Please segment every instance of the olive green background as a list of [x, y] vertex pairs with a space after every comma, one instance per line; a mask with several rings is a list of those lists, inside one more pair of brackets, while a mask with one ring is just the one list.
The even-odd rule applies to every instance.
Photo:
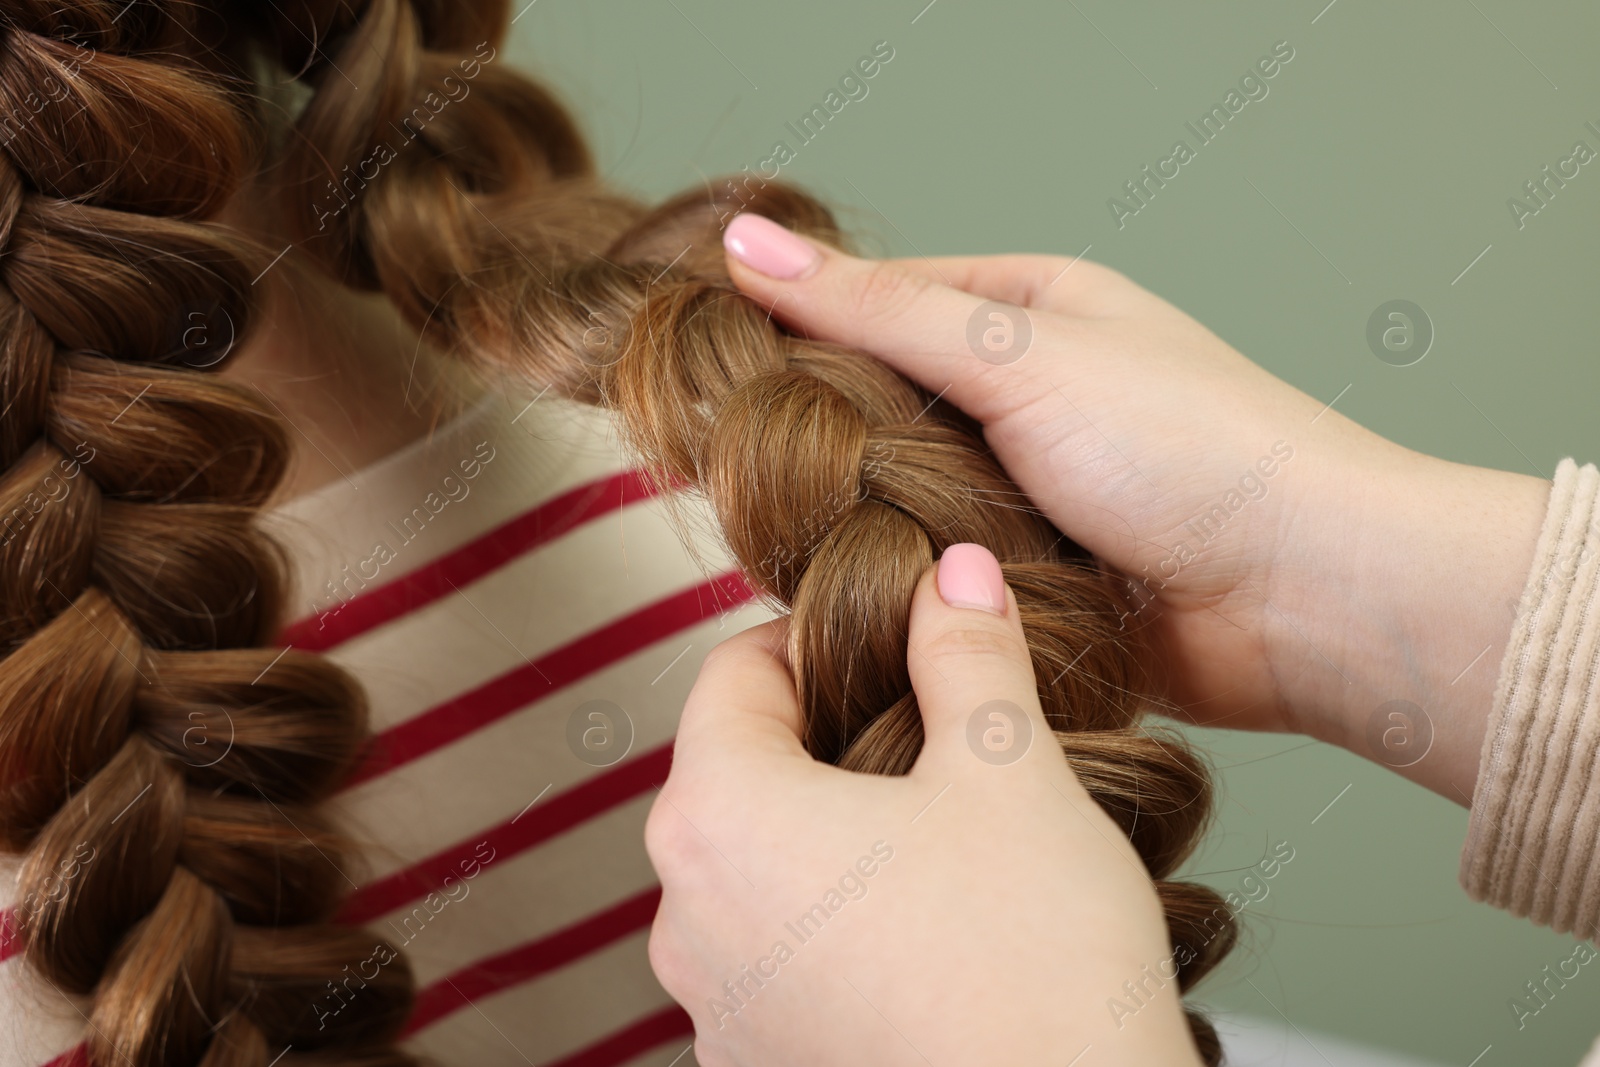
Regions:
[[[555, 87], [581, 115], [605, 172], [617, 184], [657, 198], [763, 161], [780, 138], [799, 150], [783, 173], [834, 204], [866, 250], [892, 254], [1029, 251], [1090, 253], [1187, 310], [1271, 371], [1398, 442], [1452, 459], [1549, 476], [1562, 455], [1600, 460], [1592, 262], [1600, 210], [1600, 160], [1586, 166], [1519, 230], [1506, 201], [1582, 141], [1600, 151], [1600, 73], [1600, 8], [1485, 0], [1383, 4], [1357, 0], [1114, 3], [1109, 0], [828, 0], [803, 4], [706, 0], [536, 0], [515, 23], [510, 57]], [[1248, 941], [1198, 999], [1214, 1007], [1381, 1045], [1449, 1065], [1574, 1064], [1600, 1027], [1600, 962], [1590, 965], [1520, 1031], [1507, 1002], [1545, 966], [1570, 956], [1574, 941], [1469, 901], [1455, 880], [1466, 812], [1370, 763], [1304, 739], [1198, 732], [1221, 771], [1220, 824], [1192, 868], [1225, 891], [1276, 841], [1296, 849], [1261, 903], [1244, 909]], [[1281, 40], [1296, 52], [1255, 100], [1119, 230], [1106, 203], [1146, 164], [1155, 164], [1200, 116]], [[1366, 340], [1368, 316], [1391, 298], [1418, 303], [1437, 334], [1421, 362], [1400, 368], [1377, 359]], [[802, 147], [783, 124], [799, 119], [880, 39], [893, 45], [895, 57], [813, 142]]]

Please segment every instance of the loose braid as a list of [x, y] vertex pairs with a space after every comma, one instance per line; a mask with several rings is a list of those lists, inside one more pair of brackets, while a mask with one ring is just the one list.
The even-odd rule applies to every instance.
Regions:
[[63, 993], [88, 997], [88, 1060], [103, 1065], [261, 1067], [293, 1045], [283, 1064], [408, 1064], [391, 1046], [411, 1004], [411, 974], [396, 958], [333, 1018], [322, 1020], [312, 1005], [374, 949], [374, 936], [330, 922], [342, 876], [342, 845], [315, 807], [353, 763], [365, 735], [365, 702], [349, 677], [318, 657], [262, 647], [281, 622], [285, 560], [253, 520], [283, 475], [289, 446], [279, 421], [259, 398], [205, 374], [225, 343], [249, 333], [261, 251], [205, 222], [261, 160], [260, 125], [239, 82], [221, 77], [222, 58], [197, 44], [223, 34], [215, 13], [179, 0], [3, 0], [0, 12], [0, 376], [6, 405], [0, 420], [0, 846], [22, 857], [12, 922], [29, 966]]
[[[731, 285], [717, 233], [731, 214], [751, 209], [830, 244], [842, 240], [827, 209], [791, 187], [747, 177], [649, 209], [603, 188], [567, 113], [543, 90], [473, 52], [472, 32], [493, 49], [506, 23], [504, 0], [478, 0], [451, 8], [405, 0], [369, 0], [326, 62], [300, 54], [315, 92], [297, 127], [297, 146], [284, 162], [285, 192], [303, 246], [345, 283], [383, 290], [432, 343], [486, 369], [514, 372], [614, 410], [632, 447], [664, 481], [695, 485], [708, 497], [731, 552], [772, 605], [791, 614], [791, 654], [811, 753], [864, 773], [904, 774], [921, 747], [921, 722], [906, 670], [905, 623], [916, 578], [945, 546], [971, 540], [993, 549], [1017, 598], [1047, 720], [1083, 785], [1128, 834], [1155, 880], [1166, 911], [1180, 988], [1186, 992], [1225, 955], [1236, 937], [1231, 912], [1210, 889], [1168, 879], [1199, 841], [1211, 809], [1206, 769], [1183, 743], [1141, 729], [1149, 650], [1118, 624], [1120, 602], [1086, 555], [1031, 509], [989, 454], [975, 423], [867, 357], [789, 335]], [[1208, 1020], [1190, 1010], [1191, 1031], [1208, 1065], [1220, 1062], [1220, 1045]], [[337, 190], [337, 211], [316, 197]], [[328, 3], [325, 24], [344, 9]]]

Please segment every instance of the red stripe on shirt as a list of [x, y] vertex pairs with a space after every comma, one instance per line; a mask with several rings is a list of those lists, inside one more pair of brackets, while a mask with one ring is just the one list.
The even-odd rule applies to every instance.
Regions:
[[611, 1067], [652, 1049], [667, 1041], [694, 1033], [693, 1021], [682, 1008], [674, 1004], [648, 1016], [644, 1017], [599, 1041], [562, 1059], [549, 1063], [546, 1067]]
[[[421, 608], [593, 519], [658, 494], [658, 486], [643, 472], [632, 470], [580, 486], [540, 505], [410, 573], [359, 594], [329, 610], [291, 624], [282, 631], [280, 643], [310, 651], [325, 651]], [[476, 998], [511, 988], [590, 954], [651, 923], [661, 894], [658, 886], [560, 931], [475, 964], [419, 992], [407, 1034], [438, 1022]], [[580, 638], [536, 661], [547, 691], [558, 689], [676, 632], [758, 595], [738, 572], [732, 572], [658, 602]], [[521, 829], [513, 829], [527, 814], [486, 832], [485, 838], [511, 856], [634, 797], [663, 777], [670, 766], [670, 743], [551, 800]], [[502, 707], [492, 698], [515, 699], [512, 677], [527, 672], [521, 668], [378, 735], [383, 756], [369, 759], [348, 784], [368, 779], [464, 737], [526, 704], [524, 699]], [[676, 1004], [635, 1022], [549, 1067], [608, 1067], [693, 1030], [692, 1020]], [[466, 846], [456, 846], [364, 889], [347, 902], [347, 912], [381, 914], [430, 892], [429, 876], [455, 866]], [[0, 912], [0, 962], [21, 952], [25, 946], [10, 909]], [[87, 1044], [78, 1044], [43, 1067], [88, 1067]], [[444, 718], [460, 714], [462, 703], [472, 696], [489, 696], [491, 702], [463, 715], [468, 723], [445, 725]], [[554, 660], [570, 657], [577, 662], [562, 668]]]
[[404, 1034], [409, 1036], [472, 1004], [476, 1000], [531, 980], [574, 961], [651, 924], [661, 896], [660, 886], [653, 887], [590, 917], [547, 936], [484, 959], [444, 977], [419, 991]]
[[639, 470], [630, 470], [574, 488], [531, 509], [424, 566], [371, 589], [365, 589], [334, 606], [285, 627], [279, 642], [305, 651], [325, 651], [435, 601], [586, 522], [658, 493], [653, 480]]
[[[502, 823], [353, 892], [339, 911], [339, 921], [360, 926], [444, 887], [447, 877], [464, 878], [476, 859], [482, 868], [516, 855], [621, 804], [664, 781], [670, 768], [672, 746], [669, 742], [645, 754], [626, 761]], [[486, 844], [493, 850], [485, 862], [479, 854]]]
[[459, 740], [556, 691], [730, 607], [754, 598], [756, 593], [739, 572], [729, 572], [703, 584], [665, 598], [588, 633], [492, 680], [380, 732], [371, 741], [367, 756], [345, 785], [345, 789], [390, 771]]
[[27, 945], [18, 922], [15, 908], [7, 908], [0, 912], [0, 963], [22, 952]]

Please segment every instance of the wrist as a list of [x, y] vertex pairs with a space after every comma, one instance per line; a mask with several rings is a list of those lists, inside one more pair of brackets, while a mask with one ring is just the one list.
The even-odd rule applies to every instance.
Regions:
[[1301, 542], [1273, 599], [1283, 606], [1283, 616], [1268, 610], [1269, 647], [1296, 729], [1389, 767], [1462, 805], [1470, 805], [1495, 684], [1519, 598], [1527, 578], [1548, 499], [1549, 483], [1539, 478], [1442, 461], [1385, 443], [1355, 463], [1329, 465], [1316, 508], [1306, 508]]

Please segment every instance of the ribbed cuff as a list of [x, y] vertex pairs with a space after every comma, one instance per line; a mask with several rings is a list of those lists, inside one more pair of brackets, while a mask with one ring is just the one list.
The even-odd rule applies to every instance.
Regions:
[[1494, 693], [1461, 862], [1460, 881], [1470, 896], [1562, 932], [1593, 940], [1600, 925], [1600, 774], [1596, 774], [1600, 739], [1600, 696], [1595, 687], [1600, 630], [1600, 475], [1593, 463], [1579, 468], [1570, 457], [1558, 464], [1532, 567], [1521, 598]]

